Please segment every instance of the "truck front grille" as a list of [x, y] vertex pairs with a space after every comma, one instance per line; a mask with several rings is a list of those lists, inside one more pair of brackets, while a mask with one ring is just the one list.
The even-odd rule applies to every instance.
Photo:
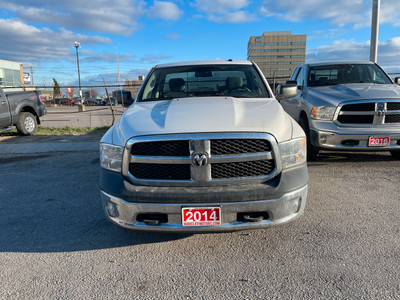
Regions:
[[340, 123], [357, 124], [372, 124], [373, 122], [374, 116], [372, 115], [340, 115], [339, 117], [338, 115], [338, 120]]
[[388, 112], [390, 110], [399, 110], [400, 112], [400, 102], [388, 102], [387, 104], [387, 108]]
[[355, 102], [350, 102], [343, 104], [339, 107], [339, 111], [336, 116], [336, 121], [343, 125], [350, 124], [356, 124], [369, 126], [374, 125], [394, 124], [396, 123], [400, 124], [400, 100], [390, 100], [390, 102], [386, 100], [377, 100], [373, 101], [368, 101], [363, 102], [359, 101]]
[[190, 165], [180, 164], [157, 164], [135, 163], [131, 163], [129, 166], [129, 172], [135, 177], [139, 179], [150, 180], [190, 180], [191, 176], [190, 173]]
[[214, 155], [239, 154], [252, 153], [263, 152], [267, 152], [271, 150], [268, 140], [256, 139], [218, 139], [216, 140], [211, 140], [211, 154]]
[[159, 156], [186, 156], [190, 155], [187, 141], [158, 141], [154, 142], [138, 143], [133, 144], [131, 151], [132, 155], [136, 155]]
[[387, 115], [385, 119], [385, 123], [400, 123], [400, 114], [398, 115]]
[[265, 174], [269, 174], [273, 171], [274, 167], [274, 160], [264, 160], [262, 161], [257, 161], [225, 163], [217, 163], [212, 165], [211, 174], [212, 172], [212, 178], [220, 179], [231, 178], [256, 177], [260, 176], [264, 176]]
[[258, 181], [262, 182], [275, 176], [280, 166], [276, 160], [275, 153], [279, 153], [275, 139], [271, 135], [259, 133], [216, 133], [214, 134], [194, 134], [166, 135], [133, 138], [128, 143], [125, 151], [123, 173], [133, 182], [150, 185], [203, 185], [220, 184], [234, 180], [238, 182]]

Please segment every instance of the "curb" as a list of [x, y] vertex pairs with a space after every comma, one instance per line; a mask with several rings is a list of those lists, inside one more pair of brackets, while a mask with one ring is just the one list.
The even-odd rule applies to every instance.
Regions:
[[99, 151], [99, 142], [52, 142], [50, 143], [20, 143], [16, 144], [10, 143], [2, 143], [0, 147], [0, 155], [11, 154], [30, 154], [35, 153], [58, 152], [66, 152], [89, 151]]

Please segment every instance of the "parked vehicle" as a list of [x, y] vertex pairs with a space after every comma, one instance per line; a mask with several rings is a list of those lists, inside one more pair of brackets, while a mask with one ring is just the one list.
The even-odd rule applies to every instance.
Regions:
[[70, 98], [56, 98], [46, 101], [47, 102], [52, 104], [61, 105], [67, 105], [69, 106], [74, 104], [74, 99]]
[[[140, 230], [165, 231], [226, 231], [263, 228], [292, 221], [302, 214], [305, 206], [308, 187], [308, 174], [306, 162], [306, 140], [304, 131], [282, 108], [274, 96], [260, 69], [250, 61], [212, 60], [163, 64], [154, 67], [143, 84], [135, 101], [124, 113], [121, 119], [103, 136], [100, 146], [101, 175], [100, 182], [101, 195], [106, 215], [110, 220], [123, 227]], [[283, 88], [283, 92], [291, 98], [296, 94], [296, 87]]]
[[86, 105], [86, 101], [83, 97], [82, 99], [78, 96], [79, 97], [74, 97], [69, 100], [71, 100], [69, 104], [70, 105], [81, 105], [83, 100], [83, 104]]
[[109, 100], [106, 96], [105, 98], [102, 98], [98, 99], [98, 105], [101, 106], [109, 106], [111, 100], [111, 104], [114, 106], [118, 105], [118, 103], [116, 99], [112, 97], [110, 97], [110, 101]]
[[[400, 158], [400, 87], [394, 83], [388, 75], [377, 64], [370, 62], [333, 62], [302, 64], [296, 67], [288, 84], [293, 84], [297, 86], [298, 91], [295, 97], [281, 101], [283, 107], [302, 127], [307, 135], [307, 151], [309, 159], [315, 159], [321, 149], [334, 150], [375, 151], [389, 151], [395, 158]], [[399, 82], [399, 78], [395, 78], [395, 82]]]
[[37, 91], [6, 92], [0, 87], [0, 130], [15, 126], [20, 135], [32, 135], [36, 133], [37, 127], [40, 122], [40, 117], [47, 113], [41, 93]]
[[76, 105], [75, 100], [76, 99], [70, 98], [66, 98], [64, 104], [66, 105], [73, 106], [71, 105]]
[[133, 103], [133, 100], [131, 91], [127, 90], [114, 90], [112, 94], [112, 98], [115, 99], [116, 103], [124, 106], [127, 107]]
[[85, 100], [85, 105], [90, 106], [95, 106], [99, 105], [99, 100], [95, 98], [89, 98]]

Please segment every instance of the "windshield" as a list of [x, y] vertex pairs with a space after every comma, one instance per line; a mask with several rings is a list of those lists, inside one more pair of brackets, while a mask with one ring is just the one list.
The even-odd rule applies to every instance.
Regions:
[[236, 97], [247, 98], [270, 97], [266, 88], [258, 73], [253, 65], [204, 65], [200, 66], [185, 66], [181, 67], [157, 68], [150, 74], [138, 98], [138, 101], [152, 101], [188, 97], [230, 96]]
[[387, 75], [375, 64], [340, 64], [336, 65], [333, 65], [310, 67], [309, 71], [308, 86], [321, 86], [342, 84], [361, 83], [390, 84], [391, 82]]

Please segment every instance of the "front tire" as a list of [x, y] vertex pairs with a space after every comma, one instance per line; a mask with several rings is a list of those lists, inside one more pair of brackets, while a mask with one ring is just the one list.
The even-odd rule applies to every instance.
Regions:
[[22, 135], [27, 136], [36, 134], [37, 128], [37, 122], [36, 118], [32, 113], [28, 112], [21, 112], [18, 121], [16, 125], [17, 130], [21, 136]]
[[310, 130], [307, 118], [304, 116], [302, 117], [301, 117], [299, 121], [299, 125], [301, 126], [304, 131], [306, 135], [307, 143], [307, 159], [308, 161], [312, 161], [315, 160], [319, 152], [319, 149], [318, 149], [311, 144], [310, 131]]

